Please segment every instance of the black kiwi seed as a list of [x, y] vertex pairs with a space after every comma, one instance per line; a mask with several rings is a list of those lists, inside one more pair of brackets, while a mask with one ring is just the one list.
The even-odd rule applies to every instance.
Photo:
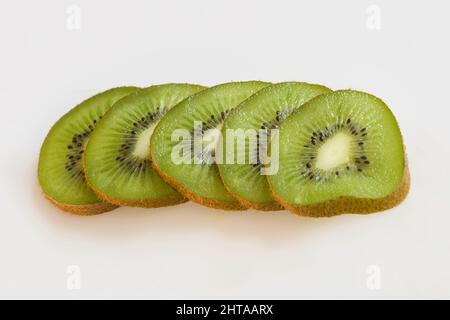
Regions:
[[[336, 170], [335, 172], [324, 173], [324, 176], [311, 170], [312, 166], [312, 162], [315, 158], [314, 150], [313, 146], [324, 142], [328, 138], [332, 136], [338, 130], [346, 128], [350, 133], [359, 138], [356, 142], [361, 151], [364, 150], [365, 139], [363, 139], [367, 134], [367, 128], [363, 127], [363, 128], [352, 122], [351, 118], [348, 118], [328, 127], [326, 126], [320, 130], [315, 130], [311, 132], [309, 144], [304, 144], [303, 147], [308, 149], [307, 160], [306, 158], [302, 165], [307, 168], [306, 171], [301, 171], [301, 176], [305, 179], [328, 182], [332, 176], [338, 177], [342, 175], [343, 171]], [[370, 162], [365, 154], [354, 158], [355, 168], [358, 172], [363, 172], [364, 165], [369, 165]], [[343, 169], [349, 172], [353, 168], [349, 165], [346, 165]]]
[[65, 166], [65, 168], [70, 174], [71, 178], [84, 178], [84, 173], [79, 165], [77, 168], [78, 163], [81, 161], [83, 152], [83, 146], [86, 140], [94, 129], [97, 120], [93, 120], [93, 124], [89, 124], [85, 130], [79, 133], [74, 134], [71, 140], [72, 143], [67, 146], [68, 150], [67, 159]]
[[[119, 166], [128, 170], [133, 171], [138, 170], [139, 172], [146, 171], [151, 162], [146, 159], [139, 159], [135, 158], [132, 154], [133, 147], [137, 141], [138, 134], [144, 131], [152, 124], [154, 120], [158, 120], [165, 114], [166, 110], [163, 107], [162, 109], [158, 108], [155, 112], [148, 112], [143, 116], [137, 117], [133, 123], [130, 126], [128, 133], [125, 135], [119, 148], [119, 155], [115, 158]], [[203, 121], [203, 126], [207, 125]]]
[[279, 121], [281, 120], [281, 113], [278, 111], [276, 111], [276, 120]]

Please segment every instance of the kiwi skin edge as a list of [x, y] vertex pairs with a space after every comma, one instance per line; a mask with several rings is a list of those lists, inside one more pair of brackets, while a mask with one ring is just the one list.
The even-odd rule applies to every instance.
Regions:
[[76, 215], [83, 216], [88, 216], [95, 215], [103, 213], [114, 210], [119, 207], [110, 203], [102, 202], [93, 204], [79, 205], [59, 203], [48, 195], [44, 193], [45, 197], [57, 207], [62, 210]]
[[401, 203], [406, 197], [410, 188], [410, 175], [408, 165], [405, 164], [403, 179], [401, 185], [392, 193], [382, 198], [376, 199], [363, 198], [345, 197], [340, 197], [336, 199], [327, 201], [320, 203], [311, 205], [299, 206], [292, 205], [279, 197], [275, 194], [269, 182], [270, 189], [274, 198], [291, 212], [300, 216], [311, 217], [331, 217], [343, 214], [368, 214], [386, 210], [394, 207]]
[[134, 201], [119, 199], [115, 199], [108, 196], [107, 195], [96, 190], [88, 182], [88, 185], [96, 194], [99, 198], [108, 203], [112, 205], [120, 206], [124, 206], [146, 208], [157, 208], [175, 205], [187, 202], [188, 200], [181, 195], [176, 196], [150, 200], [140, 200]]
[[[120, 206], [124, 206], [146, 208], [156, 208], [163, 207], [180, 204], [185, 202], [188, 200], [181, 195], [180, 195], [158, 199], [148, 200], [140, 200], [134, 201], [119, 199], [112, 198], [105, 194], [95, 189], [86, 176], [86, 183], [88, 187], [92, 189], [97, 196], [106, 203], [107, 203], [116, 207]], [[83, 153], [82, 160], [83, 168], [85, 171], [85, 157]]]
[[232, 197], [243, 206], [248, 209], [250, 208], [261, 211], [278, 211], [285, 210], [285, 209], [281, 204], [276, 202], [270, 203], [257, 203], [249, 201], [237, 195], [228, 187], [219, 170], [219, 175], [225, 188]]
[[75, 204], [69, 204], [61, 203], [57, 201], [47, 194], [41, 190], [45, 197], [47, 199], [54, 205], [60, 209], [66, 212], [76, 215], [83, 216], [87, 216], [96, 215], [114, 210], [119, 207], [115, 205], [110, 203], [105, 202], [101, 202], [92, 204], [79, 205]]
[[149, 159], [150, 158], [153, 169], [162, 177], [164, 181], [170, 185], [191, 201], [198, 203], [204, 206], [216, 209], [230, 210], [246, 210], [247, 208], [242, 206], [238, 203], [234, 203], [226, 201], [213, 200], [201, 197], [193, 193], [188, 189], [183, 186], [162, 171], [160, 169], [157, 165], [155, 161], [152, 161], [150, 153]]

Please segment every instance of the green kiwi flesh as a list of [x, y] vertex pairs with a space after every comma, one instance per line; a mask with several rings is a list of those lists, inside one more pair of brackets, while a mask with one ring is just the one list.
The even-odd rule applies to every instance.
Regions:
[[87, 181], [94, 191], [103, 199], [113, 204], [142, 207], [160, 207], [185, 202], [186, 198], [170, 186], [152, 169], [149, 157], [150, 147], [150, 138], [156, 125], [168, 110], [189, 96], [204, 89], [202, 86], [187, 84], [166, 84], [148, 87], [126, 97], [113, 106], [99, 123], [89, 140], [86, 150], [84, 160]]
[[308, 216], [332, 216], [345, 213], [368, 213], [388, 209], [400, 203], [407, 195], [409, 188], [409, 175], [401, 132], [393, 114], [384, 102], [370, 94], [349, 90], [341, 90], [319, 96], [311, 100], [297, 110], [281, 124], [279, 131], [279, 145], [270, 144], [269, 153], [279, 152], [279, 169], [277, 174], [267, 176], [274, 198], [284, 206], [298, 214]]
[[[225, 148], [231, 148], [228, 140], [233, 139], [232, 143], [233, 147], [231, 151], [235, 153], [231, 163], [224, 161], [218, 165], [221, 177], [228, 191], [244, 206], [262, 210], [280, 210], [284, 208], [273, 199], [266, 178], [262, 173], [263, 165], [259, 158], [259, 150], [263, 149], [266, 142], [270, 138], [271, 130], [276, 129], [290, 114], [309, 100], [318, 95], [332, 91], [321, 85], [297, 82], [288, 82], [271, 85], [262, 89], [244, 101], [228, 115], [224, 123], [222, 134], [223, 141], [221, 145]], [[249, 139], [244, 140], [245, 145], [241, 146], [239, 152], [243, 152], [246, 158], [245, 163], [238, 163], [236, 153], [239, 147], [235, 140], [236, 136], [229, 136], [227, 132], [237, 132], [241, 130], [255, 134], [256, 145], [250, 145]]]
[[83, 155], [87, 141], [99, 121], [113, 104], [128, 95], [140, 89], [133, 87], [119, 87], [105, 91], [86, 100], [75, 107], [58, 120], [50, 130], [41, 148], [38, 167], [38, 177], [41, 188], [46, 197], [63, 210], [73, 213], [83, 215], [97, 214], [114, 209], [116, 206], [104, 202], [90, 189], [86, 183], [82, 160]]
[[[240, 103], [259, 90], [269, 85], [269, 83], [254, 81], [222, 84], [200, 92], [188, 98], [170, 110], [158, 124], [151, 138], [151, 151], [152, 165], [165, 180], [184, 195], [191, 200], [209, 207], [233, 210], [244, 209], [226, 190], [221, 180], [214, 161], [217, 138], [216, 132], [220, 130], [227, 114]], [[202, 128], [201, 137], [208, 142], [197, 155], [193, 146], [195, 123], [200, 123]], [[181, 154], [175, 154], [187, 161], [179, 162], [173, 160], [174, 150], [179, 150]], [[175, 130], [182, 130], [188, 134], [183, 137], [173, 137]]]

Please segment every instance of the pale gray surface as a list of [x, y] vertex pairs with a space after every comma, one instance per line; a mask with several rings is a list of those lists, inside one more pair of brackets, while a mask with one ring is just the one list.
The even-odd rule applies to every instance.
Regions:
[[[450, 1], [262, 1], [212, 0], [190, 1], [33, 1], [3, 0], [0, 6], [0, 94], [3, 123], [0, 127], [2, 139], [0, 193], [2, 206], [0, 222], [0, 298], [450, 298], [450, 207], [448, 203], [450, 174], [450, 108], [448, 100], [450, 65], [449, 19]], [[109, 214], [88, 218], [62, 214], [41, 196], [36, 179], [37, 160], [40, 146], [50, 126], [72, 106], [94, 93], [118, 85], [147, 85], [168, 82], [188, 82], [211, 85], [227, 81], [249, 79], [272, 81], [298, 80], [325, 84], [333, 89], [352, 88], [370, 92], [384, 99], [398, 118], [405, 138], [412, 175], [412, 189], [406, 203], [384, 214], [316, 220], [296, 217], [287, 213], [222, 213], [193, 204], [154, 210], [123, 208]], [[81, 7], [81, 30], [71, 30], [66, 27], [67, 7], [72, 4]], [[75, 264], [81, 268], [81, 290], [68, 290], [66, 268]], [[379, 31], [367, 27], [368, 5], [377, 5], [381, 15]], [[381, 288], [369, 290], [367, 268], [374, 264], [381, 273]]]

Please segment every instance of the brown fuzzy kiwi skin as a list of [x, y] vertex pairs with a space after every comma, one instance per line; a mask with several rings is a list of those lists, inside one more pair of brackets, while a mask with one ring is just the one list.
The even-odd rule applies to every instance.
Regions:
[[[223, 184], [230, 195], [238, 202], [243, 206], [247, 208], [251, 208], [260, 211], [281, 211], [287, 209], [278, 202], [274, 200], [273, 202], [261, 203], [250, 201], [247, 199], [241, 197], [235, 193], [233, 191], [227, 184], [225, 180], [219, 170], [218, 171]], [[239, 106], [231, 110], [231, 113], [235, 113], [239, 112]], [[326, 87], [318, 84], [313, 84], [327, 89], [330, 89]], [[268, 88], [271, 86], [267, 87]], [[330, 91], [331, 93], [331, 88]]]
[[405, 165], [404, 173], [401, 185], [393, 192], [385, 197], [377, 199], [346, 197], [339, 197], [339, 198], [312, 205], [298, 206], [288, 203], [274, 192], [269, 180], [270, 189], [274, 198], [288, 210], [297, 215], [307, 217], [331, 217], [344, 214], [368, 214], [388, 210], [400, 204], [407, 197], [410, 187], [410, 173], [407, 165]]
[[261, 203], [253, 202], [243, 198], [238, 195], [234, 193], [232, 189], [230, 189], [219, 170], [218, 171], [218, 167], [216, 167], [222, 182], [229, 195], [233, 197], [239, 204], [247, 209], [251, 208], [260, 211], [278, 211], [285, 210], [285, 206], [284, 208], [279, 202], [269, 203]]
[[247, 208], [238, 203], [234, 203], [232, 202], [215, 200], [201, 197], [196, 194], [191, 192], [191, 191], [180, 184], [171, 177], [165, 173], [157, 166], [156, 162], [151, 159], [151, 153], [149, 158], [153, 168], [164, 180], [164, 181], [170, 185], [178, 191], [184, 196], [188, 199], [192, 201], [200, 204], [204, 206], [216, 209], [228, 210], [229, 211], [237, 210], [241, 211], [243, 210], [247, 210]]
[[244, 207], [249, 209], [250, 208], [260, 211], [278, 211], [285, 210], [285, 209], [281, 204], [277, 202], [271, 203], [258, 203], [250, 201], [239, 196], [233, 192], [226, 183], [223, 177], [220, 173], [220, 169], [219, 171], [218, 169], [219, 175], [226, 189], [231, 196]]
[[[115, 205], [107, 202], [102, 202], [91, 204], [78, 205], [76, 204], [68, 204], [59, 202], [44, 192], [41, 187], [41, 192], [44, 194], [45, 198], [49, 200], [53, 205], [66, 212], [76, 215], [83, 216], [87, 216], [96, 215], [114, 210], [119, 207]], [[38, 183], [38, 184], [40, 188], [40, 184]]]
[[[149, 159], [153, 168], [163, 179], [167, 183], [179, 192], [188, 199], [201, 205], [215, 209], [220, 209], [230, 211], [243, 211], [248, 209], [248, 206], [243, 205], [241, 202], [228, 192], [228, 189], [226, 189], [228, 193], [237, 202], [223, 201], [215, 200], [201, 197], [180, 184], [171, 177], [161, 170], [153, 160], [150, 152]], [[175, 108], [171, 108], [167, 113], [174, 112]], [[218, 169], [216, 166], [216, 171], [220, 174]]]
[[108, 203], [119, 206], [124, 206], [144, 208], [157, 208], [170, 206], [184, 203], [188, 201], [186, 198], [181, 195], [177, 195], [172, 197], [167, 197], [158, 199], [148, 200], [142, 199], [144, 200], [138, 200], [134, 201], [122, 199], [116, 199], [109, 196], [96, 190], [90, 185], [89, 186], [93, 189], [97, 196]]
[[247, 208], [251, 208], [260, 211], [281, 211], [286, 209], [278, 202], [270, 203], [258, 203], [249, 201], [234, 194], [232, 192], [227, 186], [226, 188], [227, 190], [231, 196], [243, 206]]
[[[148, 199], [137, 200], [133, 200], [119, 199], [113, 198], [102, 192], [96, 189], [90, 181], [86, 175], [86, 183], [94, 192], [99, 198], [105, 202], [115, 206], [123, 206], [143, 208], [157, 208], [175, 205], [184, 203], [188, 201], [186, 198], [181, 195], [177, 195], [172, 197], [168, 197], [157, 199], [148, 200]], [[83, 168], [86, 171], [85, 155], [83, 154], [82, 158], [82, 162]]]
[[[87, 216], [96, 215], [114, 210], [119, 207], [111, 203], [101, 201], [97, 203], [81, 205], [60, 203], [49, 195], [44, 192], [41, 187], [38, 180], [39, 187], [41, 188], [41, 191], [48, 200], [54, 205], [60, 209], [66, 212], [77, 215], [82, 216]], [[101, 92], [97, 94], [80, 102], [77, 106], [82, 104], [98, 95], [100, 95], [105, 92]], [[57, 124], [55, 122], [50, 130]], [[108, 90], [112, 90], [116, 88], [112, 88]], [[141, 89], [135, 88], [139, 91]]]
[[96, 215], [114, 210], [119, 207], [110, 203], [102, 202], [91, 204], [81, 205], [67, 204], [61, 203], [57, 201], [48, 195], [44, 194], [47, 199], [60, 209], [66, 212], [81, 216], [87, 216]]

